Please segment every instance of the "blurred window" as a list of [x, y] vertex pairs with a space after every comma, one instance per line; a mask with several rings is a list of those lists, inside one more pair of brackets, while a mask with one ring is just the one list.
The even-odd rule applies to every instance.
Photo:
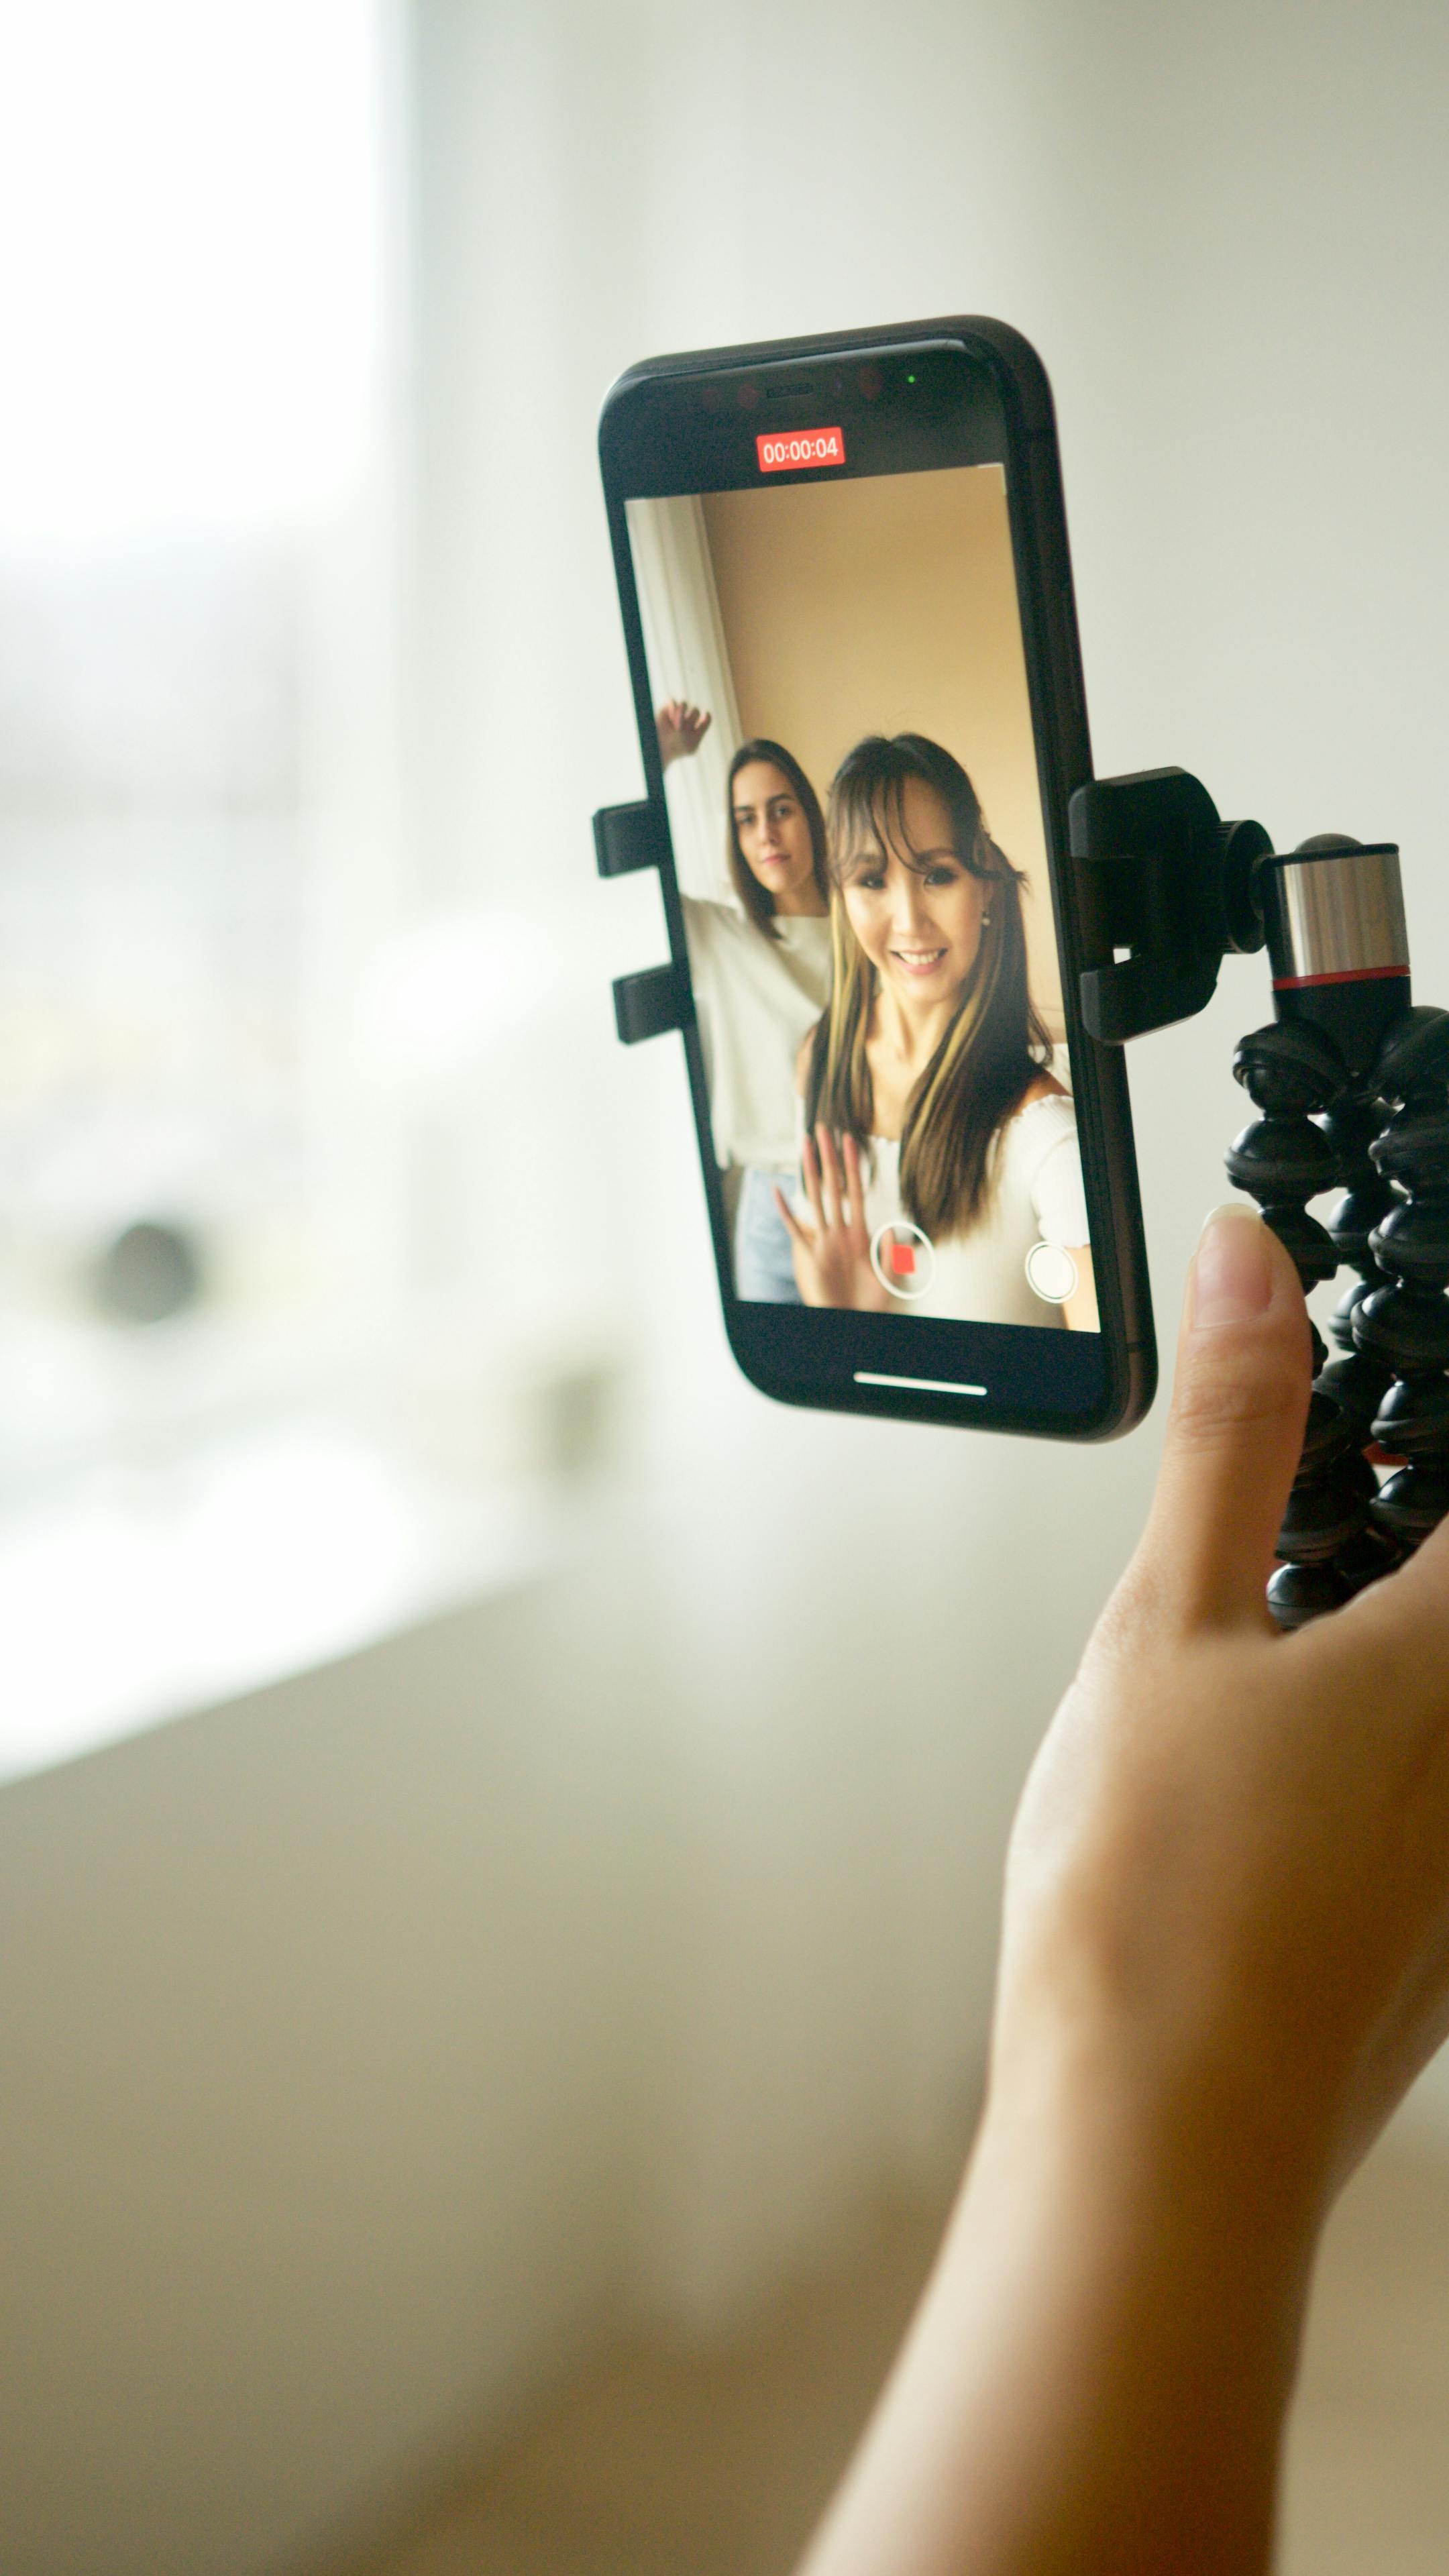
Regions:
[[384, 1156], [361, 1152], [348, 1014], [388, 897], [394, 805], [388, 426], [388, 191], [383, 0], [55, 0], [25, 9], [0, 14], [0, 341], [7, 359], [0, 422], [0, 1476], [9, 1492], [45, 1468], [235, 1409], [336, 1363], [380, 1279], [366, 1246], [386, 1239]]

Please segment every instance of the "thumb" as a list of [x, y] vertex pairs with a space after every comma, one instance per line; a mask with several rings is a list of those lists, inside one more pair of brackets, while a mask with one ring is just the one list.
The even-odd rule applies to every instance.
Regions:
[[1159, 1600], [1171, 1603], [1185, 1625], [1267, 1621], [1264, 1592], [1282, 1516], [1300, 1453], [1310, 1389], [1311, 1342], [1302, 1290], [1292, 1258], [1254, 1210], [1232, 1203], [1213, 1212], [1203, 1230], [1189, 1277], [1164, 1456], [1138, 1564]]

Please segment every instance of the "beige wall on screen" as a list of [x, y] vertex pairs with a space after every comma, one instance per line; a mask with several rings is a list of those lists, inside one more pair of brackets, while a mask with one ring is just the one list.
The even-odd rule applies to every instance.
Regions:
[[1062, 1030], [1059, 975], [1002, 468], [989, 466], [711, 494], [703, 506], [743, 733], [772, 736], [794, 752], [822, 795], [843, 754], [866, 732], [920, 731], [948, 747], [970, 772], [995, 839], [1028, 878], [1025, 909], [1032, 994], [1056, 1037]]

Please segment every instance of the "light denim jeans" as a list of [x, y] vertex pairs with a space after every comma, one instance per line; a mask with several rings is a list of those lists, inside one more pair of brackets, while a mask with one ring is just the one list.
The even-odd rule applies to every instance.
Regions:
[[795, 1277], [789, 1232], [774, 1203], [774, 1190], [777, 1185], [788, 1195], [793, 1183], [788, 1174], [747, 1167], [743, 1173], [735, 1227], [735, 1268], [736, 1296], [749, 1301], [802, 1304]]

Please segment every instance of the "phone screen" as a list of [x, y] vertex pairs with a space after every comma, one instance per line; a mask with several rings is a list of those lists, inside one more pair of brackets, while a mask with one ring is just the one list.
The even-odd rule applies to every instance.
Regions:
[[1055, 1389], [1098, 1389], [1098, 1262], [1079, 1123], [1076, 1015], [1066, 1007], [1000, 415], [960, 353], [924, 349], [846, 369], [740, 371], [660, 395], [652, 433], [637, 439], [622, 507], [696, 1017], [724, 1284], [754, 1345], [768, 1328], [806, 1371], [811, 1329], [839, 1356], [843, 1317], [859, 1319], [850, 1350], [856, 1384], [938, 1386], [985, 1396], [1010, 1356], [1056, 1349]]

